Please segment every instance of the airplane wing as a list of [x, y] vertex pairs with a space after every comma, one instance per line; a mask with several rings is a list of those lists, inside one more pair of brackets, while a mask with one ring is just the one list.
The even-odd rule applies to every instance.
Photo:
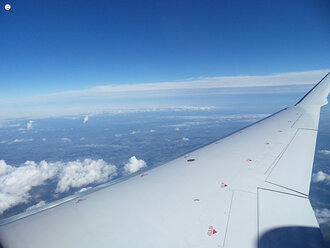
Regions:
[[267, 118], [208, 145], [164, 164], [107, 187], [100, 187], [92, 193], [73, 196], [33, 212], [24, 213], [2, 221], [0, 228], [0, 242], [4, 248], [23, 247], [27, 248], [104, 247], [232, 247], [323, 247], [323, 241], [318, 224], [309, 200], [309, 192], [321, 105], [327, 104], [327, 98], [330, 88], [330, 78], [329, 73], [300, 101], [294, 106], [285, 109]]

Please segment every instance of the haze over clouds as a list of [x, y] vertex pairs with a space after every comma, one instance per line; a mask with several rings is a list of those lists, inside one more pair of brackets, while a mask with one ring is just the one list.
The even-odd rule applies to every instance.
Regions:
[[[168, 99], [168, 97], [215, 95], [230, 94], [250, 94], [289, 93], [306, 92], [311, 86], [319, 81], [329, 70], [315, 70], [313, 71], [280, 73], [260, 76], [254, 76], [246, 75], [242, 76], [216, 77], [207, 77], [191, 78], [186, 80], [167, 82], [118, 85], [119, 84], [96, 86], [88, 89], [68, 91], [31, 97], [25, 97], [5, 99], [0, 100], [0, 118], [39, 118], [72, 115], [85, 114], [84, 124], [88, 119], [87, 113], [114, 112], [119, 113], [122, 111], [144, 111], [153, 109], [158, 111], [161, 107], [169, 108], [173, 103], [172, 99]], [[179, 106], [172, 108], [177, 111], [186, 110], [212, 110], [213, 106]], [[142, 98], [147, 102], [137, 104], [131, 99]], [[121, 104], [117, 104], [114, 100], [110, 105], [108, 99], [120, 99]], [[157, 100], [159, 96], [163, 97], [162, 107]], [[146, 106], [155, 106], [154, 108], [150, 108]], [[269, 87], [273, 87], [270, 92]], [[124, 101], [127, 105], [121, 103]]]

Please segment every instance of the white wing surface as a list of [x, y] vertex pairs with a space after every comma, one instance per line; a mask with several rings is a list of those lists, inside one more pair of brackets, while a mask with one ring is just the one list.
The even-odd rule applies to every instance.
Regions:
[[71, 247], [165, 247], [235, 247], [322, 247], [323, 242], [319, 227], [309, 200], [309, 191], [319, 119], [320, 107], [326, 103], [330, 87], [330, 78], [329, 73], [298, 103], [246, 128], [200, 149], [124, 181], [96, 190], [89, 194], [71, 197], [40, 210], [19, 215], [0, 222], [0, 242], [4, 248], [28, 247], [32, 248]]

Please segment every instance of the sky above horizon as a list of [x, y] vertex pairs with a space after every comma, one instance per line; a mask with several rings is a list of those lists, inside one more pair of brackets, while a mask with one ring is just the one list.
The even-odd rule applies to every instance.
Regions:
[[175, 82], [199, 78], [247, 75], [256, 76], [271, 75], [277, 73], [323, 70], [327, 71], [330, 67], [330, 32], [330, 3], [324, 0], [312, 1], [256, 1], [252, 4], [246, 1], [112, 1], [79, 1], [79, 5], [72, 1], [45, 2], [40, 0], [21, 2], [10, 0], [13, 12], [6, 11], [2, 6], [0, 13], [0, 48], [1, 98], [14, 99], [75, 90], [84, 90], [103, 85], [125, 85], [164, 82]]

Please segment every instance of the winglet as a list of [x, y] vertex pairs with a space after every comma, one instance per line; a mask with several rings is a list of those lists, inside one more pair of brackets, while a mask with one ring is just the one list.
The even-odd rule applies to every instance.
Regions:
[[301, 106], [301, 107], [315, 105], [320, 107], [327, 104], [328, 103], [327, 99], [330, 89], [330, 71], [327, 75], [322, 78], [320, 82], [315, 85], [296, 105], [297, 106]]

